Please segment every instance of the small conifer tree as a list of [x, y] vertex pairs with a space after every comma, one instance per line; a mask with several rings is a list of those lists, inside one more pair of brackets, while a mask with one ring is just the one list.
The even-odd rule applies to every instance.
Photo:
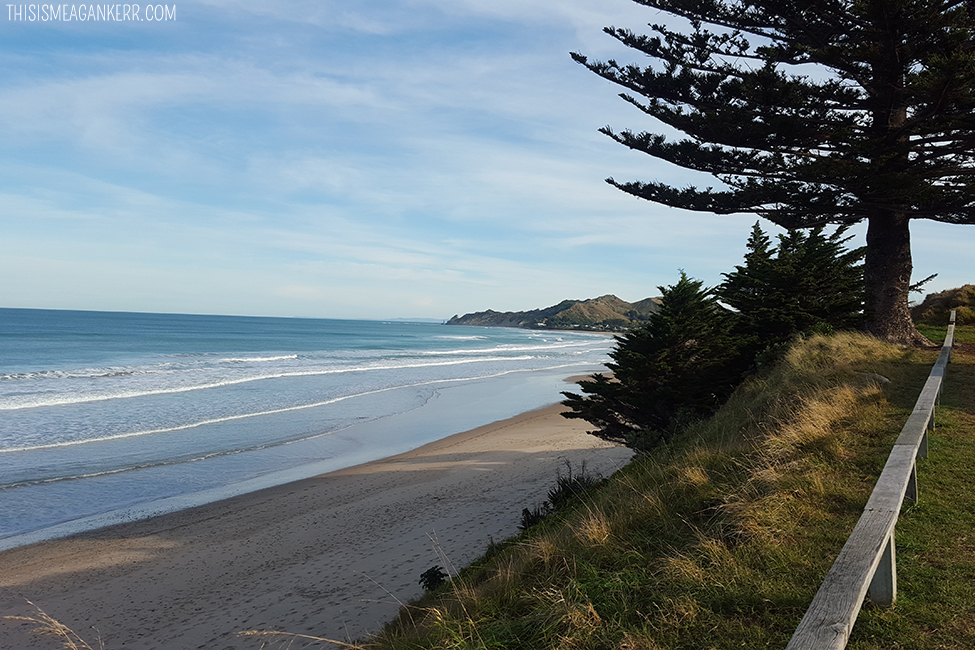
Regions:
[[582, 395], [564, 391], [565, 417], [585, 419], [596, 427], [590, 434], [643, 451], [667, 441], [689, 421], [709, 414], [721, 405], [755, 363], [757, 355], [800, 334], [815, 331], [857, 328], [863, 320], [863, 248], [846, 250], [845, 228], [841, 227], [828, 236], [821, 227], [807, 232], [791, 230], [779, 237], [777, 247], [756, 222], [748, 241], [744, 264], [724, 276], [726, 281], [715, 289], [705, 289], [700, 281], [690, 279], [682, 272], [678, 284], [659, 288], [662, 294], [660, 309], [642, 326], [616, 338], [617, 346], [610, 354], [612, 376], [598, 374], [579, 382]]
[[598, 428], [590, 433], [605, 440], [621, 443], [639, 450], [650, 448], [672, 437], [682, 421], [708, 414], [718, 407], [740, 381], [742, 367], [738, 338], [733, 332], [733, 314], [719, 304], [713, 290], [704, 288], [702, 282], [688, 278], [682, 271], [679, 283], [669, 287], [658, 287], [662, 293], [660, 311], [651, 316], [645, 325], [616, 338], [618, 347], [609, 354], [613, 361], [607, 364], [614, 376], [595, 375], [578, 383], [584, 396], [565, 391], [562, 404], [570, 408], [564, 417], [585, 419]]
[[821, 227], [808, 231], [791, 230], [779, 237], [779, 245], [773, 249], [769, 238], [756, 221], [748, 241], [744, 264], [735, 267], [734, 271], [723, 275], [725, 280], [716, 290], [718, 297], [740, 315], [738, 325], [743, 336], [751, 337], [760, 348], [785, 342], [797, 334], [820, 330], [858, 329], [862, 324], [864, 300], [863, 267], [864, 248], [847, 249], [843, 246], [850, 238], [844, 236], [847, 228], [841, 227], [828, 236]]

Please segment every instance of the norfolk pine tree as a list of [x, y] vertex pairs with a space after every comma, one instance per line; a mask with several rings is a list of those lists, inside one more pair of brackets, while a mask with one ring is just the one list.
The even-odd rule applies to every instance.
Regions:
[[678, 188], [657, 182], [608, 182], [638, 197], [677, 208], [721, 214], [754, 213], [788, 229], [867, 221], [865, 272], [865, 329], [882, 339], [909, 344], [925, 344], [910, 318], [908, 298], [912, 268], [909, 225], [911, 219], [928, 219], [953, 224], [975, 224], [975, 48], [973, 0], [842, 0], [738, 2], [731, 0], [633, 0], [686, 20], [685, 30], [651, 24], [651, 37], [612, 27], [604, 31], [654, 61], [649, 67], [592, 61], [575, 52], [572, 57], [597, 74], [627, 89], [621, 97], [652, 117], [688, 136], [674, 142], [657, 133], [601, 130], [623, 145], [682, 167], [712, 174], [725, 188]]

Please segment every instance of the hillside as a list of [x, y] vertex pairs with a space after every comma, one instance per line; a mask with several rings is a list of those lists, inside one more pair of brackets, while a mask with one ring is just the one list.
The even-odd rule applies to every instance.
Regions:
[[[364, 647], [373, 650], [473, 649], [546, 650], [573, 648], [644, 650], [681, 649], [784, 648], [853, 527], [934, 361], [934, 352], [899, 348], [856, 333], [799, 340], [778, 363], [747, 381], [713, 419], [697, 423], [669, 446], [634, 460], [570, 508], [501, 543], [490, 542], [486, 555], [413, 604]], [[975, 575], [970, 537], [973, 498], [970, 473], [958, 469], [972, 467], [975, 407], [969, 389], [975, 376], [972, 356], [959, 354], [953, 359], [931, 457], [917, 464], [924, 495], [898, 522], [898, 579], [904, 592], [895, 609], [864, 607], [852, 632], [850, 648], [962, 649], [975, 647], [971, 585]]]
[[547, 308], [520, 312], [499, 312], [490, 310], [451, 317], [446, 325], [462, 325], [527, 328], [532, 329], [575, 329], [595, 331], [622, 331], [638, 325], [659, 309], [659, 298], [649, 298], [633, 303], [624, 301], [614, 295], [606, 295], [586, 300], [566, 300]]
[[950, 311], [955, 310], [958, 325], [975, 324], [975, 285], [968, 284], [961, 287], [946, 290], [939, 293], [928, 294], [922, 303], [912, 308], [912, 316], [915, 322], [936, 325], [942, 325], [948, 321]]

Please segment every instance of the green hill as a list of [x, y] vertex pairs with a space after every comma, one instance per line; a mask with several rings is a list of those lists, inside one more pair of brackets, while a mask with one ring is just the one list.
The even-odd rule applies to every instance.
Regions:
[[455, 325], [510, 327], [537, 329], [574, 329], [596, 331], [622, 331], [637, 326], [659, 309], [658, 298], [649, 298], [633, 303], [624, 301], [614, 295], [606, 295], [586, 300], [566, 300], [548, 308], [517, 312], [499, 312], [491, 310], [452, 317], [446, 324]]

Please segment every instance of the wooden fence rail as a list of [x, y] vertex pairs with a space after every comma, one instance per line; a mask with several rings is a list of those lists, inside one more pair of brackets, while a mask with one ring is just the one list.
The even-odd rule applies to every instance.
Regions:
[[896, 599], [897, 590], [894, 530], [904, 498], [916, 502], [918, 498], [916, 459], [927, 455], [927, 431], [934, 428], [934, 409], [940, 395], [946, 367], [950, 360], [954, 334], [955, 311], [952, 311], [945, 341], [912, 413], [899, 436], [860, 519], [826, 577], [795, 632], [786, 650], [841, 650], [845, 648], [864, 599], [868, 593], [873, 602], [882, 606], [891, 606]]

